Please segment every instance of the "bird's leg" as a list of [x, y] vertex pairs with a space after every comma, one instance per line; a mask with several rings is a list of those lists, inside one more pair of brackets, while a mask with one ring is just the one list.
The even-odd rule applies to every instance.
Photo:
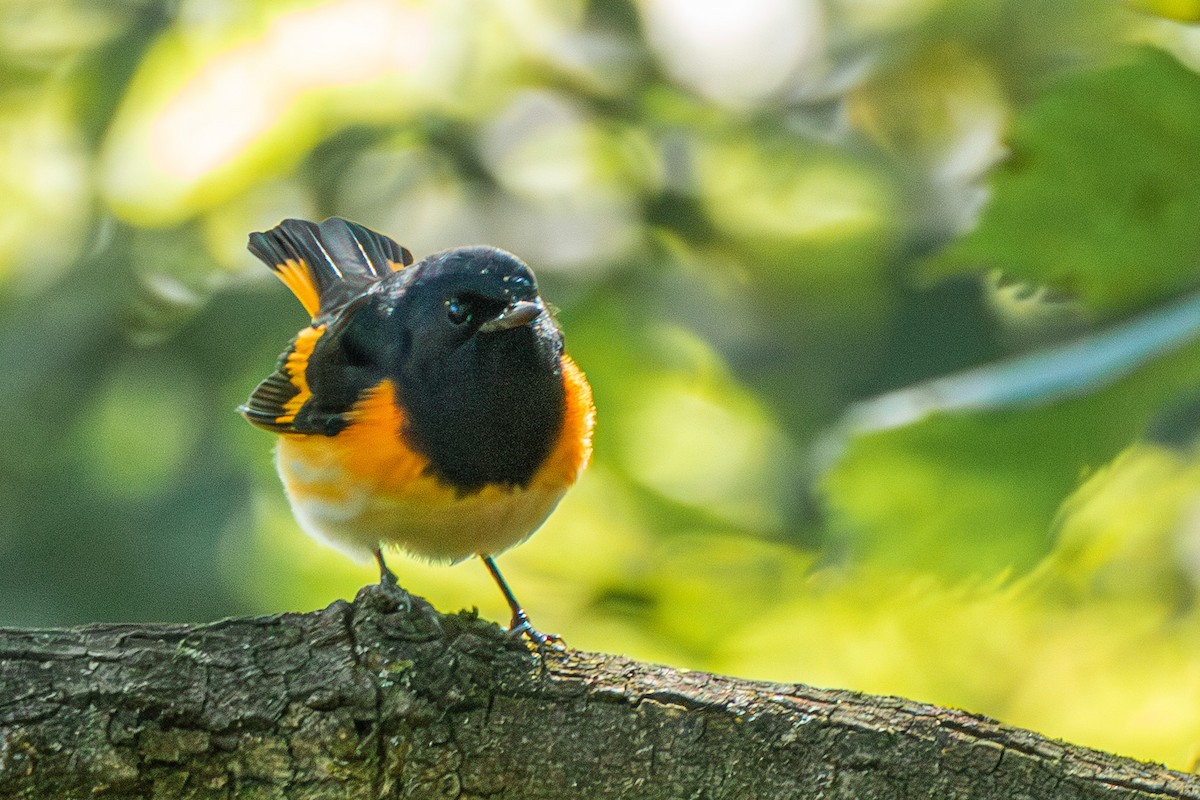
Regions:
[[558, 643], [562, 641], [557, 634], [545, 634], [532, 627], [525, 612], [504, 579], [491, 556], [480, 554], [481, 559], [498, 585], [510, 607], [512, 616], [508, 632], [515, 635], [523, 635], [540, 646], [550, 642]]
[[386, 564], [382, 551], [380, 547], [376, 547], [373, 552], [376, 561], [380, 570], [380, 585], [385, 587], [394, 588], [399, 586], [398, 579], [396, 575], [390, 570]]

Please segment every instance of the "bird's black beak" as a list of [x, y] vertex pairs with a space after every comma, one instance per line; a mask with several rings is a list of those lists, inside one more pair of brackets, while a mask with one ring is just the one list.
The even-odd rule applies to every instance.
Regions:
[[478, 329], [480, 333], [492, 333], [512, 329], [523, 326], [533, 321], [544, 311], [544, 306], [540, 299], [532, 301], [518, 301], [510, 305], [496, 317], [482, 324]]

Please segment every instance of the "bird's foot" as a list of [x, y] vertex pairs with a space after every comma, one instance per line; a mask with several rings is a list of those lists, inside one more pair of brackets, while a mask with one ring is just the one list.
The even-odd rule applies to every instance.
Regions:
[[512, 636], [524, 637], [540, 648], [546, 646], [559, 650], [566, 649], [562, 637], [557, 634], [541, 632], [532, 626], [523, 610], [519, 610], [513, 617], [507, 632]]

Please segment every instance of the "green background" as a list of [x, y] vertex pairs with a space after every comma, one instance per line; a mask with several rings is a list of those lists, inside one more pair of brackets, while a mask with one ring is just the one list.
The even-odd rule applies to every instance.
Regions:
[[[101, 620], [190, 620], [316, 608], [374, 579], [375, 571], [310, 542], [293, 523], [271, 465], [272, 438], [234, 413], [305, 319], [299, 304], [244, 249], [246, 234], [290, 217], [346, 216], [391, 235], [420, 257], [442, 247], [485, 242], [513, 250], [533, 266], [595, 391], [599, 413], [595, 463], [537, 537], [499, 560], [536, 624], [574, 645], [744, 676], [891, 693], [965, 708], [1067, 739], [1189, 769], [1200, 755], [1200, 337], [1200, 8], [1189, 2], [854, 0], [593, 0], [234, 2], [5, 0], [0, 14], [0, 625], [66, 625]], [[485, 617], [506, 620], [505, 605], [479, 564], [431, 565], [393, 555], [401, 581], [445, 610], [476, 606]]]

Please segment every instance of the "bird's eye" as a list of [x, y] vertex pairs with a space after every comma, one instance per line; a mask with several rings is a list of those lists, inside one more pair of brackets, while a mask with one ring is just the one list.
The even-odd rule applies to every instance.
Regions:
[[469, 306], [459, 298], [455, 297], [446, 302], [447, 312], [448, 319], [455, 325], [461, 325], [470, 321], [472, 316]]

